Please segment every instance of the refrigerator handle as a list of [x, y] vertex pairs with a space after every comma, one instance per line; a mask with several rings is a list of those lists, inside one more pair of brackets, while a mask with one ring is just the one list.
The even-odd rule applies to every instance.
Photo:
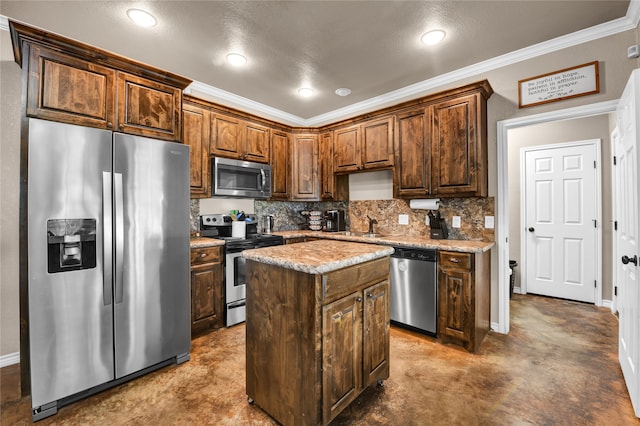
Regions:
[[102, 189], [103, 211], [103, 301], [104, 305], [109, 305], [112, 303], [113, 255], [113, 231], [112, 214], [111, 173], [102, 171]]
[[123, 203], [123, 192], [122, 173], [114, 173], [114, 188], [115, 218], [114, 222], [115, 230], [114, 234], [115, 240], [115, 303], [121, 303], [123, 300], [123, 275], [124, 241], [124, 226]]

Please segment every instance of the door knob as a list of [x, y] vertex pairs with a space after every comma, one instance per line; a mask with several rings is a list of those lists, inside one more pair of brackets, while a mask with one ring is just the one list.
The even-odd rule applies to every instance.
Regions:
[[623, 264], [633, 263], [636, 266], [638, 266], [638, 260], [637, 255], [635, 255], [631, 258], [625, 255], [626, 256], [622, 256], [622, 260], [621, 258]]
[[533, 227], [529, 227], [528, 230], [530, 232], [534, 232], [535, 230], [535, 228]]

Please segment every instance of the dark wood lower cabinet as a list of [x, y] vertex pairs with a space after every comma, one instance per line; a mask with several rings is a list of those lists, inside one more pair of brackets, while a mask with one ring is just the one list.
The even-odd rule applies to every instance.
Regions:
[[475, 253], [465, 253], [440, 251], [438, 261], [439, 265], [438, 278], [438, 336], [443, 343], [453, 343], [461, 345], [471, 352], [477, 352], [482, 341], [490, 329], [490, 257], [489, 252]]
[[389, 258], [386, 257], [319, 275], [305, 273], [247, 260], [247, 363], [246, 368], [248, 397], [280, 423], [286, 425], [326, 425], [356, 398], [366, 387], [389, 378]]
[[222, 261], [222, 247], [208, 247], [206, 248], [195, 248], [191, 250], [191, 316], [192, 320], [191, 331], [192, 337], [196, 336], [212, 329], [224, 327], [224, 269]]

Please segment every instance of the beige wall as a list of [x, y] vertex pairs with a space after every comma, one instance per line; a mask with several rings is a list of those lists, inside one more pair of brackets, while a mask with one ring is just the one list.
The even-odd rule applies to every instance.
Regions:
[[9, 33], [5, 31], [0, 31], [0, 194], [0, 356], [19, 352], [19, 310], [18, 301], [19, 257], [18, 253], [19, 241], [18, 218], [19, 196], [19, 155], [21, 80], [20, 67], [14, 62]]
[[[609, 138], [610, 130], [610, 117], [615, 113], [591, 117], [536, 125], [510, 130], [508, 136], [509, 147], [508, 151], [509, 199], [509, 258], [517, 261], [521, 266], [521, 234], [522, 226], [520, 222], [521, 211], [520, 207], [521, 181], [520, 152], [521, 148], [535, 146], [592, 139], [601, 139], [601, 172], [602, 180], [601, 184], [602, 204], [602, 296], [604, 300], [612, 300], [612, 258], [606, 254], [611, 253], [612, 247], [611, 202], [611, 147]], [[518, 267], [516, 271], [517, 282], [520, 283], [522, 268]]]
[[[489, 80], [495, 92], [488, 102], [489, 195], [497, 196], [496, 122], [506, 119], [616, 99], [620, 96], [631, 70], [638, 65], [637, 61], [627, 60], [626, 47], [636, 43], [636, 30], [622, 33], [485, 73], [445, 86], [432, 89], [432, 93], [485, 78]], [[1, 158], [2, 180], [2, 252], [1, 257], [2, 333], [0, 347], [0, 356], [18, 351], [19, 329], [17, 310], [18, 302], [18, 172], [19, 122], [18, 113], [20, 77], [18, 67], [11, 61], [8, 32], [0, 31], [2, 39], [2, 100], [1, 129], [2, 153]], [[517, 109], [517, 88], [519, 80], [588, 62], [595, 60], [600, 62], [601, 93], [526, 109]], [[494, 271], [492, 275], [492, 321], [496, 322], [498, 317], [497, 288], [497, 275]], [[493, 271], [497, 270], [497, 251], [493, 249], [492, 262]], [[217, 210], [220, 206], [210, 207]]]

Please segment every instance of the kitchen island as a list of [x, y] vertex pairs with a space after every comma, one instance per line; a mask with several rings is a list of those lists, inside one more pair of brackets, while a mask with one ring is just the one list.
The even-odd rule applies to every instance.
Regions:
[[329, 423], [366, 388], [373, 383], [381, 384], [389, 375], [389, 257], [393, 252], [392, 248], [378, 245], [329, 240], [320, 240], [311, 242], [243, 251], [246, 260], [247, 302], [246, 340], [246, 384], [248, 398], [283, 425], [316, 425]]

